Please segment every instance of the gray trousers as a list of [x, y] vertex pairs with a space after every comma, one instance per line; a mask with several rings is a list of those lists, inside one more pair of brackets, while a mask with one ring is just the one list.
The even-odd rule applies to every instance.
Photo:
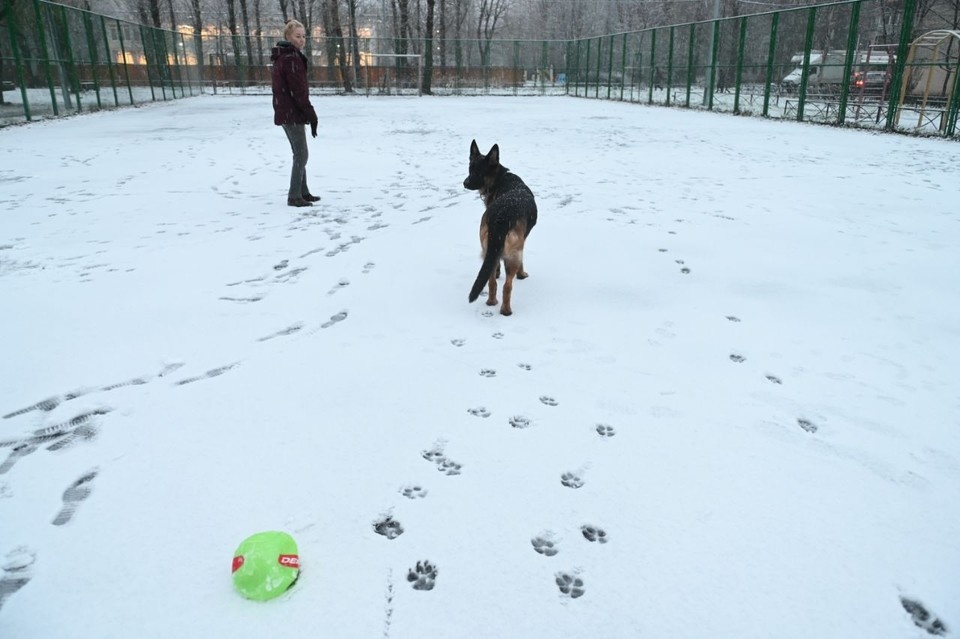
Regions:
[[288, 194], [288, 199], [298, 199], [310, 194], [307, 184], [305, 169], [309, 157], [306, 134], [306, 125], [300, 124], [283, 124], [282, 126], [289, 140], [293, 154], [293, 165], [291, 171], [290, 184]]

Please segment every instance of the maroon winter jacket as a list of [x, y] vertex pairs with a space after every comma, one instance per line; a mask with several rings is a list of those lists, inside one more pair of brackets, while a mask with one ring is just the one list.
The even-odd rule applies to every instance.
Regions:
[[310, 102], [307, 78], [307, 58], [289, 42], [281, 41], [272, 49], [271, 60], [273, 64], [272, 79], [274, 121], [275, 125], [290, 124], [314, 124], [318, 121], [316, 113]]

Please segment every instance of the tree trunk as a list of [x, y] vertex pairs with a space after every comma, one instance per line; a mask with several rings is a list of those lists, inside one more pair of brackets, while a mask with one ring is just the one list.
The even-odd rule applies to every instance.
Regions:
[[191, 16], [193, 24], [194, 42], [195, 51], [197, 59], [198, 80], [202, 83], [204, 80], [204, 64], [202, 35], [203, 25], [203, 19], [200, 4], [202, 0], [191, 0]]
[[422, 93], [427, 94], [431, 94], [431, 90], [433, 66], [433, 28], [434, 20], [435, 0], [427, 0], [426, 31], [424, 50], [424, 60], [422, 86]]
[[358, 84], [362, 83], [362, 77], [360, 65], [359, 37], [356, 18], [356, 0], [348, 0], [348, 8], [350, 23], [350, 44], [352, 55], [354, 82]]
[[332, 38], [335, 44], [335, 54], [336, 56], [342, 83], [345, 93], [353, 93], [353, 87], [348, 71], [346, 43], [344, 41], [339, 9], [339, 0], [329, 0], [330, 19], [332, 30]]

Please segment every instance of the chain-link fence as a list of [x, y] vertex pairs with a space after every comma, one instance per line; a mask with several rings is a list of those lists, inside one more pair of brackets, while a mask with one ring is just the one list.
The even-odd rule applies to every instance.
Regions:
[[[309, 76], [313, 93], [537, 95], [555, 94], [730, 112], [739, 114], [958, 137], [960, 33], [945, 24], [914, 24], [915, 0], [905, 0], [894, 9], [886, 0], [847, 0], [835, 3], [672, 26], [571, 41], [474, 40], [401, 40], [390, 38], [309, 38], [304, 51], [311, 62]], [[278, 37], [220, 36], [166, 31], [59, 5], [48, 0], [26, 0], [5, 4], [0, 24], [0, 125], [93, 110], [208, 93], [270, 93], [270, 51]]]
[[[914, 0], [909, 0], [893, 13], [888, 2], [856, 0], [660, 28], [575, 41], [569, 44], [566, 81], [571, 95], [729, 112], [741, 114], [956, 137], [960, 89], [957, 73], [960, 32], [929, 25], [913, 25]], [[897, 27], [892, 35], [887, 31], [892, 23]], [[911, 39], [911, 32], [925, 32]]]

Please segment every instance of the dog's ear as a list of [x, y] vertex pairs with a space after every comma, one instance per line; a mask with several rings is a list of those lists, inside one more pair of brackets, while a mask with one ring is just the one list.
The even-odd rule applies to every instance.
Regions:
[[499, 149], [498, 144], [494, 144], [489, 152], [486, 157], [489, 163], [493, 166], [499, 166]]
[[474, 139], [471, 144], [470, 151], [470, 157], [473, 158], [480, 155], [480, 152], [477, 144]]

